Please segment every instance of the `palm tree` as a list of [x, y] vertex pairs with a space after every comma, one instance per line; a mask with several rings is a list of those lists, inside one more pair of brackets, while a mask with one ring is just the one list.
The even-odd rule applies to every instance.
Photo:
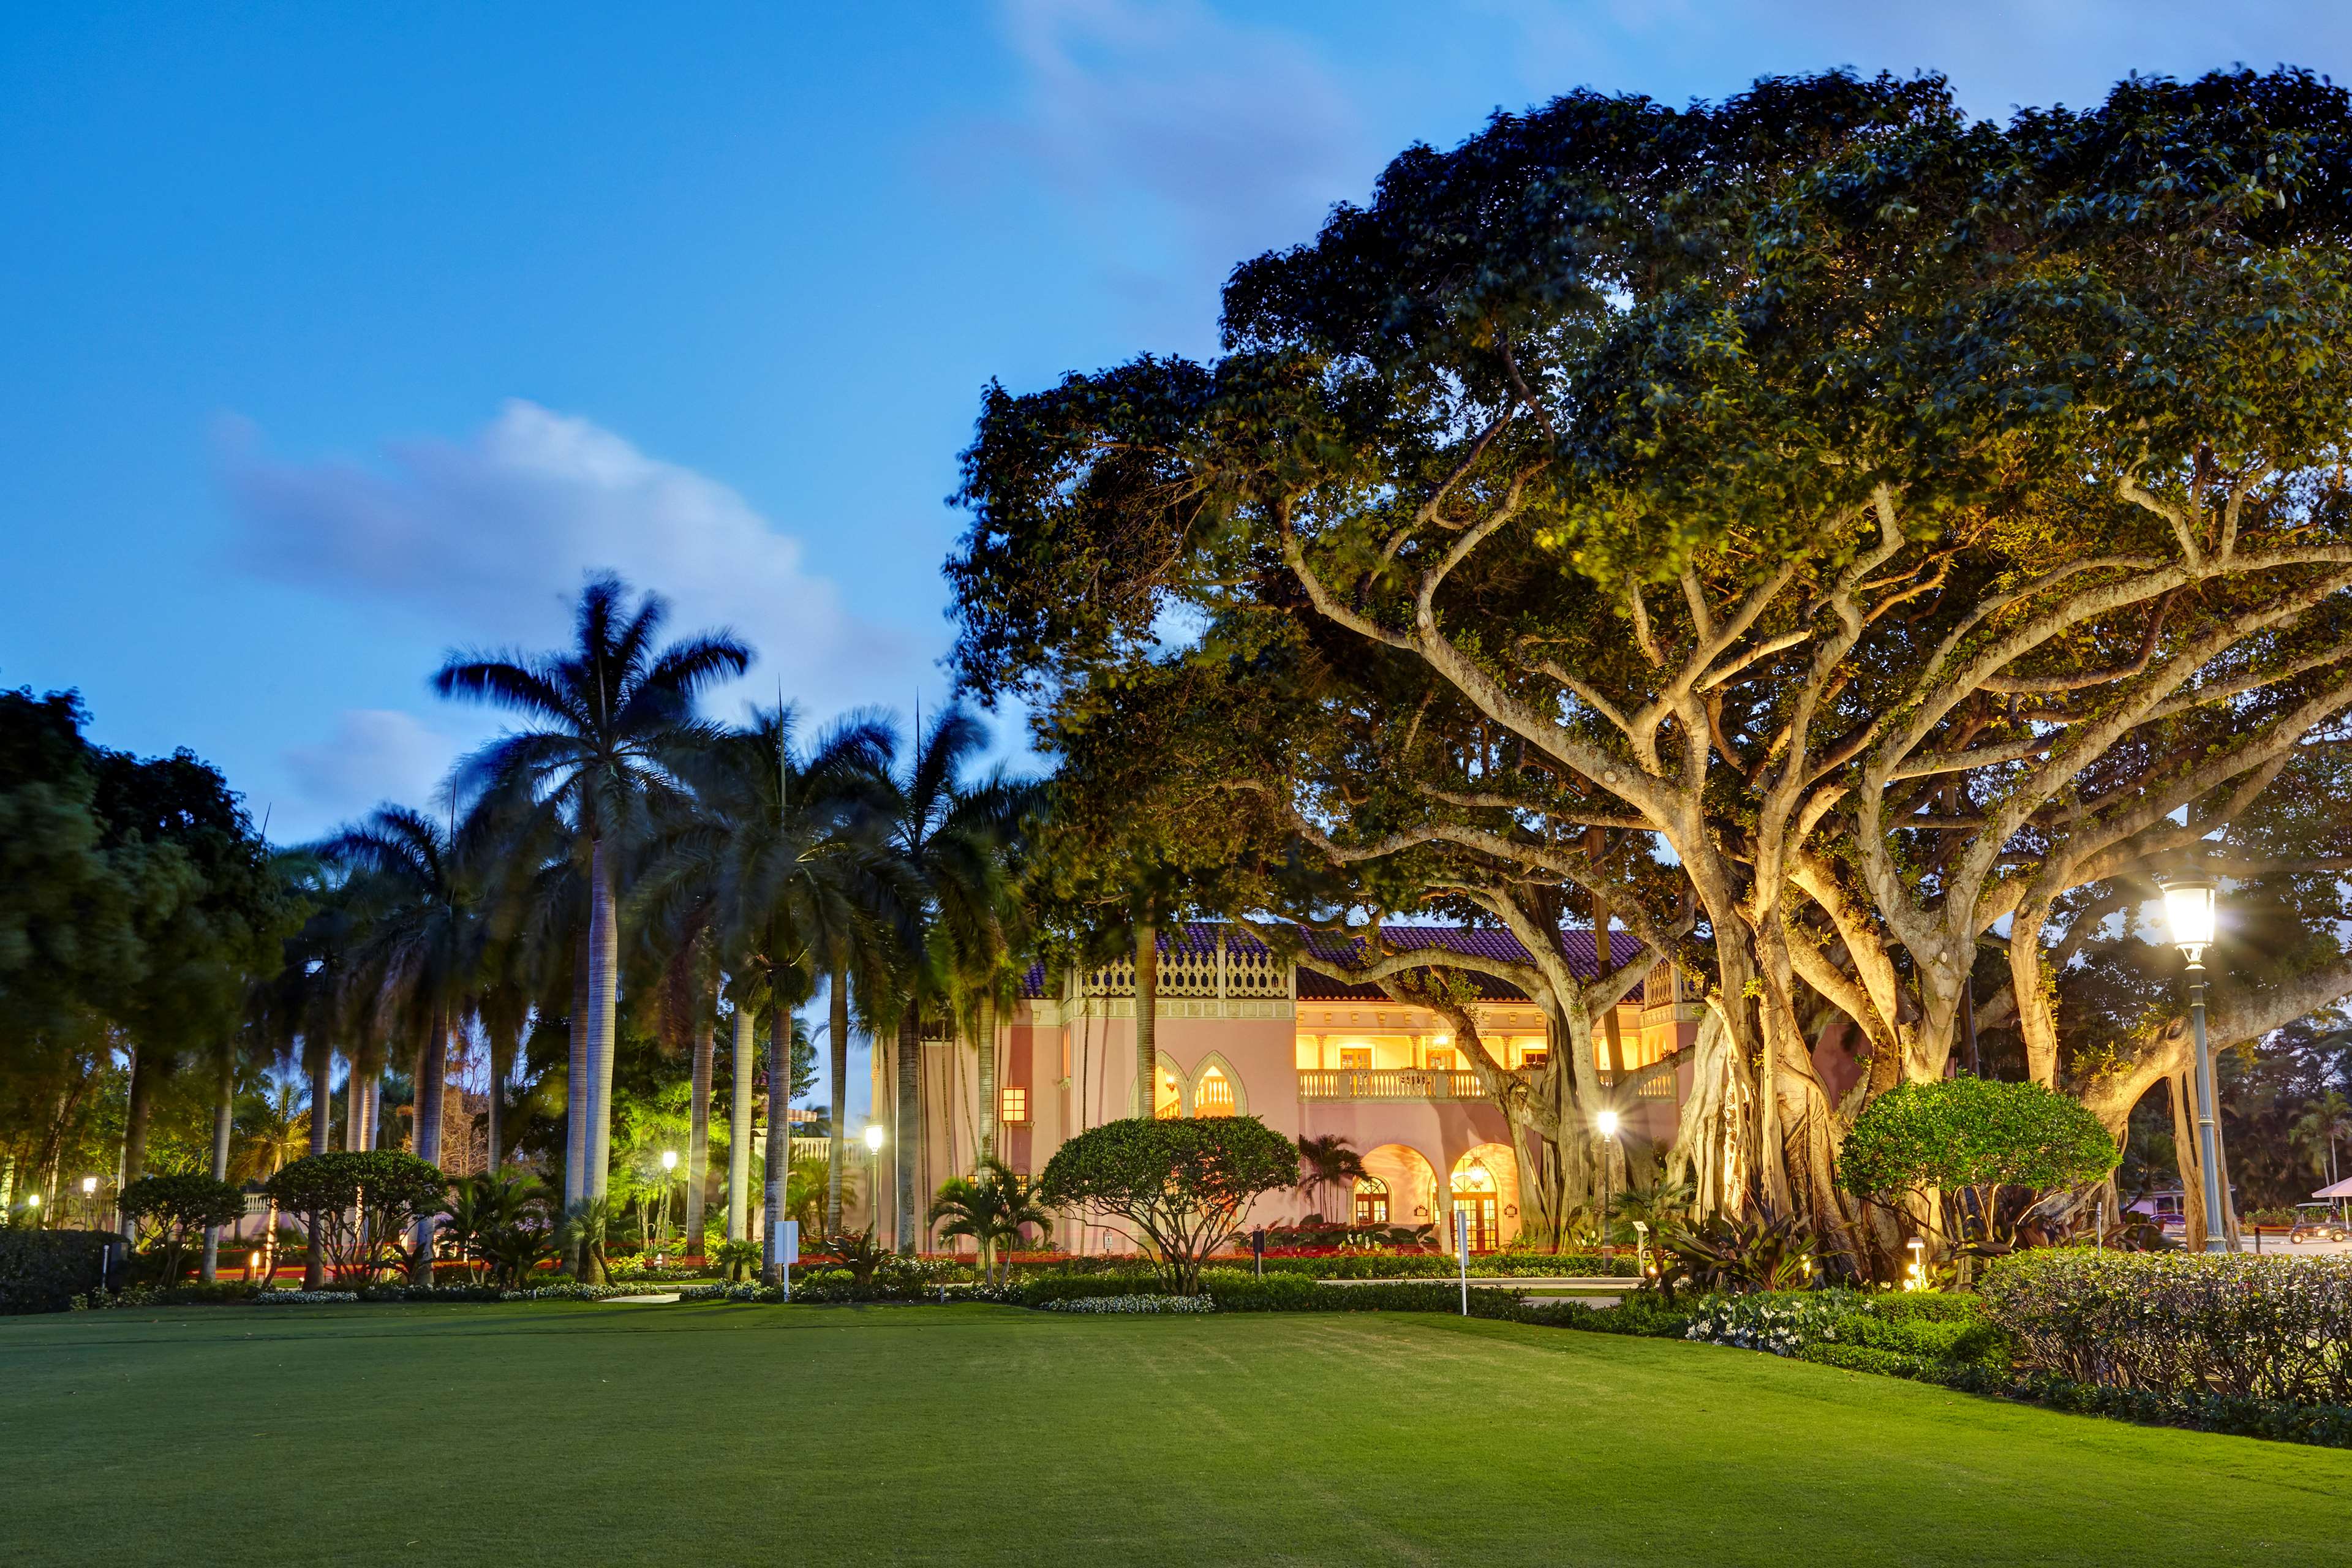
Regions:
[[894, 1147], [897, 1248], [907, 1256], [916, 1251], [917, 1146], [923, 1123], [919, 1083], [922, 1019], [927, 1007], [950, 1016], [963, 979], [990, 972], [999, 956], [1013, 948], [1007, 923], [1014, 900], [1005, 854], [1036, 800], [1036, 786], [1009, 780], [1000, 772], [974, 784], [965, 776], [988, 744], [987, 731], [960, 702], [945, 708], [918, 739], [906, 768], [894, 778], [886, 837], [908, 895], [898, 906], [898, 950], [891, 1007], [897, 1026]]
[[1299, 1190], [1316, 1194], [1318, 1211], [1328, 1205], [1331, 1189], [1342, 1182], [1352, 1184], [1370, 1175], [1361, 1156], [1343, 1135], [1328, 1134], [1301, 1138], [1297, 1141], [1302, 1170]]
[[[470, 1014], [482, 956], [483, 931], [476, 888], [458, 865], [453, 834], [427, 816], [406, 807], [387, 805], [320, 846], [320, 856], [358, 878], [372, 917], [358, 955], [361, 980], [387, 1034], [409, 1047], [415, 1062], [415, 1153], [428, 1163], [442, 1164], [447, 1050], [450, 1038]], [[416, 1222], [415, 1269], [420, 1283], [429, 1283], [436, 1216], [425, 1214]]]
[[1000, 1257], [1003, 1277], [1009, 1279], [1010, 1253], [1016, 1248], [1023, 1230], [1033, 1224], [1042, 1229], [1052, 1223], [1053, 1215], [1038, 1201], [1036, 1184], [992, 1157], [982, 1159], [973, 1178], [954, 1177], [941, 1185], [929, 1213], [929, 1219], [939, 1226], [937, 1233], [944, 1237], [971, 1237], [979, 1246], [983, 1282], [997, 1278]]
[[461, 767], [460, 781], [494, 807], [494, 816], [561, 828], [585, 866], [588, 898], [584, 1019], [576, 1019], [571, 1112], [578, 1159], [567, 1163], [565, 1204], [602, 1197], [606, 1190], [619, 949], [617, 869], [621, 854], [643, 839], [656, 804], [677, 792], [677, 766], [707, 731], [694, 718], [695, 699], [709, 685], [741, 674], [751, 662], [751, 649], [724, 631], [656, 647], [667, 605], [649, 593], [632, 608], [621, 579], [605, 574], [590, 580], [576, 608], [574, 647], [562, 653], [462, 654], [446, 661], [433, 680], [441, 694], [488, 702], [524, 716], [534, 727], [501, 737], [476, 752]]
[[2336, 1146], [2340, 1140], [2352, 1139], [2352, 1104], [2340, 1090], [2331, 1089], [2312, 1102], [2289, 1132], [2294, 1144], [2309, 1159], [2315, 1173], [2324, 1174], [2331, 1186], [2338, 1179]]
[[[237, 1130], [238, 1142], [230, 1164], [227, 1178], [244, 1184], [264, 1183], [305, 1151], [311, 1139], [311, 1111], [299, 1100], [299, 1079], [282, 1073], [268, 1077], [259, 1094], [250, 1095]], [[278, 1206], [274, 1196], [269, 1199], [263, 1247], [266, 1262], [264, 1280], [275, 1276]]]
[[[308, 1153], [325, 1153], [331, 1148], [334, 1063], [337, 1039], [348, 1039], [349, 974], [358, 921], [344, 878], [312, 856], [295, 872], [311, 910], [301, 928], [285, 942], [282, 968], [261, 996], [263, 1026], [281, 1055], [297, 1058], [309, 1081]], [[315, 1215], [310, 1221], [304, 1289], [318, 1289], [325, 1285], [323, 1222]], [[357, 1128], [347, 1120], [346, 1141], [350, 1142]]]
[[[726, 955], [740, 1049], [745, 1044], [744, 1017], [769, 1015], [769, 1121], [763, 1213], [780, 1216], [788, 1176], [791, 1065], [798, 1022], [793, 1012], [812, 995], [818, 964], [828, 960], [849, 964], [880, 943], [882, 910], [893, 903], [894, 862], [876, 847], [874, 827], [890, 799], [887, 775], [893, 738], [878, 721], [853, 716], [821, 735], [806, 754], [795, 754], [790, 709], [756, 712], [751, 727], [709, 738], [686, 770], [694, 790], [692, 812], [680, 812], [660, 840], [643, 896], [649, 910], [696, 901], [704, 907], [716, 952]], [[730, 1191], [730, 1215], [750, 1208], [747, 1192]], [[772, 1256], [763, 1272], [772, 1283], [781, 1279], [781, 1266]], [[748, 1063], [738, 1058], [738, 1086], [749, 1081]]]

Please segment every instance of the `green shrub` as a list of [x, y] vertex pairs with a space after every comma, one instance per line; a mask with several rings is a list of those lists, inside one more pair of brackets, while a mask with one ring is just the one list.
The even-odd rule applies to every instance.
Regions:
[[1570, 1302], [1527, 1310], [1531, 1321], [1582, 1331], [1644, 1337], [1684, 1338], [1694, 1315], [1690, 1305], [1675, 1306], [1655, 1296], [1628, 1296], [1613, 1308], [1589, 1308]]
[[1156, 1275], [1132, 1274], [1043, 1275], [1020, 1280], [1011, 1287], [1009, 1299], [1028, 1307], [1041, 1307], [1058, 1300], [1147, 1293], [1165, 1288]]
[[2013, 1335], [2027, 1366], [2072, 1382], [2172, 1394], [2239, 1396], [2290, 1405], [2352, 1406], [2352, 1256], [2307, 1257], [2120, 1252], [2073, 1248], [2040, 1249], [1998, 1260], [1987, 1272], [1982, 1289], [1987, 1317]]
[[1794, 1359], [1858, 1372], [1910, 1379], [1937, 1380], [1935, 1374], [1940, 1363], [1935, 1360], [1886, 1348], [1852, 1342], [1823, 1341], [1808, 1344], [1795, 1352]]
[[1148, 1241], [1156, 1254], [1155, 1268], [1171, 1293], [1196, 1294], [1203, 1261], [1229, 1243], [1252, 1201], [1264, 1193], [1294, 1185], [1299, 1177], [1297, 1145], [1254, 1117], [1235, 1115], [1177, 1120], [1129, 1117], [1089, 1129], [1063, 1143], [1047, 1163], [1035, 1194], [1042, 1203], [1104, 1219]]
[[0, 1314], [67, 1311], [73, 1299], [100, 1286], [105, 1247], [122, 1239], [109, 1233], [71, 1230], [0, 1229]]

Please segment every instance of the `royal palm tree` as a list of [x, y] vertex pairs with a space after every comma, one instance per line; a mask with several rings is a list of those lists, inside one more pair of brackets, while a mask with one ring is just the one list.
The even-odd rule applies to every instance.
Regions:
[[[745, 1043], [744, 1018], [768, 1016], [770, 1108], [763, 1210], [772, 1218], [781, 1213], [788, 1174], [790, 1129], [785, 1117], [797, 1008], [813, 994], [818, 966], [831, 959], [851, 963], [879, 942], [885, 910], [894, 902], [895, 860], [876, 845], [876, 827], [890, 799], [887, 775], [892, 739], [884, 724], [855, 716], [824, 732], [804, 753], [795, 752], [790, 709], [757, 712], [750, 727], [709, 738], [686, 769], [694, 791], [692, 805], [664, 833], [646, 879], [646, 906], [651, 910], [691, 903], [701, 910], [716, 952], [725, 957], [740, 1047]], [[729, 1192], [730, 1216], [749, 1209], [748, 1192]], [[764, 1271], [772, 1283], [782, 1273], [772, 1256]], [[738, 1058], [738, 1085], [749, 1080], [748, 1063]]]
[[[387, 805], [320, 846], [319, 854], [328, 862], [349, 869], [358, 880], [371, 917], [357, 955], [360, 979], [387, 1035], [407, 1047], [415, 1065], [415, 1153], [426, 1163], [441, 1165], [448, 1044], [472, 1011], [483, 953], [484, 931], [476, 884], [459, 867], [452, 833], [430, 816], [407, 807]], [[419, 1283], [429, 1283], [436, 1216], [427, 1214], [416, 1221], [415, 1270]]]
[[1035, 786], [1009, 780], [1000, 771], [976, 782], [966, 777], [988, 745], [988, 731], [961, 703], [949, 705], [919, 736], [905, 766], [893, 777], [886, 838], [907, 894], [898, 904], [898, 946], [888, 1012], [896, 1025], [894, 1160], [896, 1244], [900, 1254], [912, 1255], [917, 1244], [918, 1146], [923, 1126], [919, 1083], [920, 1044], [924, 1014], [952, 1018], [961, 981], [986, 973], [1013, 944], [1007, 927], [1014, 892], [1005, 854], [1035, 801]]
[[[281, 1057], [298, 1060], [309, 1084], [308, 1153], [327, 1153], [332, 1146], [334, 1066], [339, 1040], [349, 1040], [351, 954], [360, 922], [342, 874], [311, 856], [298, 872], [310, 911], [300, 929], [285, 942], [282, 968], [262, 994], [262, 1024]], [[310, 1221], [304, 1288], [316, 1290], [326, 1284], [322, 1221], [315, 1215]], [[356, 1127], [347, 1119], [345, 1140], [350, 1143]]]
[[[310, 1142], [311, 1113], [304, 1102], [299, 1079], [282, 1072], [268, 1076], [258, 1092], [248, 1095], [237, 1120], [236, 1148], [229, 1164], [228, 1179], [243, 1184], [265, 1183], [288, 1163], [305, 1153]], [[275, 1276], [278, 1206], [274, 1195], [268, 1202], [263, 1248], [266, 1263], [264, 1280]]]
[[695, 700], [709, 686], [740, 674], [751, 660], [751, 649], [724, 631], [658, 647], [667, 604], [650, 593], [631, 606], [628, 590], [615, 575], [592, 578], [576, 609], [574, 645], [562, 653], [467, 653], [450, 658], [434, 678], [441, 694], [487, 702], [524, 716], [532, 727], [489, 742], [461, 764], [459, 784], [491, 807], [490, 817], [562, 831], [584, 869], [588, 896], [584, 1020], [576, 1019], [571, 1112], [578, 1157], [566, 1164], [566, 1205], [604, 1194], [610, 1141], [610, 1093], [618, 994], [620, 858], [643, 840], [659, 806], [677, 793], [679, 763], [709, 732], [694, 717]]

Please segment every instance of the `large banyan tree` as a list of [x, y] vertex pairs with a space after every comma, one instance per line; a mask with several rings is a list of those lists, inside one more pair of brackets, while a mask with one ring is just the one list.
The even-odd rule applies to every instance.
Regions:
[[[1414, 147], [1310, 244], [1242, 265], [1224, 291], [1225, 353], [1209, 363], [1150, 356], [1024, 396], [992, 387], [966, 463], [958, 667], [982, 693], [1019, 690], [1105, 752], [1129, 718], [1172, 702], [1195, 716], [1168, 762], [1223, 824], [1256, 823], [1259, 910], [1334, 917], [1433, 907], [1513, 929], [1534, 959], [1523, 975], [1591, 1064], [1593, 1022], [1629, 982], [1570, 973], [1556, 937], [1563, 920], [1607, 910], [1633, 937], [1712, 978], [1675, 1157], [1708, 1208], [1795, 1207], [1853, 1257], [1873, 1240], [1834, 1177], [1841, 1133], [1874, 1094], [1947, 1075], [1973, 1035], [2003, 1033], [2021, 1075], [2077, 1095], [2118, 1135], [2140, 1096], [2189, 1065], [2171, 1011], [2070, 1031], [2070, 978], [2123, 942], [2156, 877], [2196, 854], [2287, 918], [2216, 999], [2219, 1040], [2247, 1040], [2352, 991], [2337, 939], [2352, 678], [2352, 509], [2342, 470], [2352, 418], [2352, 118], [2344, 91], [2300, 71], [2126, 81], [2095, 110], [2021, 110], [2005, 125], [1965, 119], [1939, 79], [1774, 79], [1718, 105], [1574, 93], [1443, 153]], [[1578, 1170], [1600, 1084], [1583, 1081], [1529, 1111]], [[1444, 984], [1372, 942], [1373, 975], [1446, 997]]]

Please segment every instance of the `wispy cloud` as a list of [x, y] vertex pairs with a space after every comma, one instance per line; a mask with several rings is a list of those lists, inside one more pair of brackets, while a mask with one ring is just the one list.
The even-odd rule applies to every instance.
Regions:
[[1015, 120], [998, 132], [1019, 163], [1045, 174], [1064, 196], [1092, 215], [1096, 229], [1122, 258], [1106, 262], [1116, 282], [1139, 293], [1154, 287], [1172, 243], [1191, 271], [1219, 275], [1237, 258], [1309, 235], [1331, 202], [1356, 190], [1378, 167], [1379, 156], [1343, 85], [1310, 41], [1281, 27], [1231, 19], [1193, 0], [1007, 0], [1002, 27], [1024, 76]]
[[300, 798], [288, 819], [296, 837], [316, 824], [350, 817], [383, 800], [423, 805], [432, 801], [459, 748], [457, 741], [434, 731], [414, 715], [395, 710], [347, 710], [338, 716], [331, 734], [318, 742], [287, 748], [279, 761]]
[[674, 633], [730, 626], [761, 652], [754, 689], [818, 697], [824, 710], [903, 693], [924, 666], [903, 635], [860, 620], [846, 611], [835, 584], [807, 570], [800, 541], [777, 530], [733, 489], [689, 468], [655, 458], [595, 423], [516, 399], [469, 440], [421, 439], [387, 444], [379, 461], [282, 461], [265, 455], [249, 428], [230, 433], [220, 471], [238, 527], [234, 547], [239, 563], [259, 575], [413, 620], [452, 644], [554, 646], [569, 632], [568, 610], [586, 574], [608, 568], [672, 601]]

